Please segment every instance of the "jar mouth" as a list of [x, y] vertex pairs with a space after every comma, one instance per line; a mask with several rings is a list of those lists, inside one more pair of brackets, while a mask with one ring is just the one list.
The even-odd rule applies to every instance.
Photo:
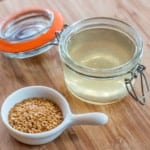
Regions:
[[[116, 19], [110, 18], [100, 17], [97, 17], [93, 18], [89, 18], [81, 20], [67, 27], [61, 34], [59, 42], [59, 47], [60, 55], [65, 65], [76, 72], [77, 72], [84, 75], [95, 77], [111, 77], [123, 75], [127, 73], [137, 66], [137, 65], [140, 61], [142, 55], [143, 49], [143, 44], [142, 39], [138, 32], [132, 27], [128, 24], [122, 21]], [[68, 44], [70, 41], [71, 37], [79, 33], [87, 30], [91, 30], [92, 29], [97, 29], [112, 30], [116, 32], [120, 33], [128, 38], [129, 42], [131, 42], [134, 44], [135, 48], [131, 58], [123, 63], [119, 65], [113, 67], [105, 68], [99, 67], [96, 68], [83, 65], [79, 63], [72, 58], [68, 52]], [[92, 33], [88, 35], [92, 36]], [[92, 38], [95, 39], [95, 37]]]

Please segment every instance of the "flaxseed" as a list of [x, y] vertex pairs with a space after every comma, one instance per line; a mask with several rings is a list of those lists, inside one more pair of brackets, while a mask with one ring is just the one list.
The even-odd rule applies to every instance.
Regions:
[[60, 124], [63, 120], [63, 117], [61, 109], [53, 102], [50, 100], [46, 98], [28, 98], [19, 103], [18, 103], [10, 110], [9, 115], [9, 124], [14, 128], [23, 132], [30, 133], [38, 133], [50, 130], [54, 128]]

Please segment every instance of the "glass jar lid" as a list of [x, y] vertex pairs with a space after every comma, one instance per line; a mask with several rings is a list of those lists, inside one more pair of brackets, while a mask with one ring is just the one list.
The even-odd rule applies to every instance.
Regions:
[[30, 9], [24, 10], [13, 15], [1, 23], [0, 30], [0, 49], [2, 52], [11, 53], [16, 53], [29, 51], [35, 49], [37, 49], [45, 44], [50, 42], [55, 39], [57, 31], [61, 31], [63, 28], [64, 24], [64, 20], [62, 16], [58, 11], [54, 10], [45, 9], [37, 8], [33, 8], [35, 9]]

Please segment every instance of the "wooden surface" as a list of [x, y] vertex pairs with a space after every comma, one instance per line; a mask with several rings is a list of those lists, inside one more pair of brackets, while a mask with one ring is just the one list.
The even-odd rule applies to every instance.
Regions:
[[[59, 91], [68, 99], [71, 109], [75, 113], [81, 113], [97, 111], [103, 112], [109, 115], [110, 119], [108, 124], [104, 126], [75, 126], [67, 130], [59, 137], [54, 141], [45, 145], [37, 146], [30, 146], [22, 144], [13, 139], [8, 133], [1, 120], [0, 121], [0, 150], [73, 150], [150, 150], [150, 98], [148, 98], [146, 105], [142, 106], [132, 100], [129, 96], [121, 102], [115, 104], [104, 106], [97, 106], [84, 103], [71, 95], [66, 88], [64, 82], [63, 73], [57, 47], [55, 47], [47, 52], [39, 56], [32, 58], [21, 60], [7, 58], [0, 53], [0, 106], [4, 99], [12, 92], [19, 88], [31, 85], [43, 85], [51, 87]], [[148, 78], [150, 78], [150, 9], [150, 0], [65, 0], [12, 0], [4, 0], [0, 2], [0, 17], [3, 18], [18, 10], [22, 10], [23, 8], [39, 6], [42, 7], [54, 8], [60, 11], [64, 17], [67, 24], [70, 24], [80, 19], [88, 17], [101, 16], [118, 18], [129, 23], [141, 33], [144, 41], [144, 45], [143, 64], [146, 65], [147, 69]]]

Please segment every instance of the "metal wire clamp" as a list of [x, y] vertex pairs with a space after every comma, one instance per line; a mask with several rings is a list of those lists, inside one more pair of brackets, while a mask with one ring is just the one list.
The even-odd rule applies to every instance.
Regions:
[[[147, 79], [144, 73], [145, 68], [146, 70], [145, 66], [144, 66], [140, 64], [139, 64], [135, 71], [130, 72], [131, 74], [131, 78], [129, 79], [125, 79], [125, 84], [128, 92], [131, 96], [131, 97], [137, 101], [141, 104], [144, 105], [146, 101], [146, 97], [149, 93], [150, 91], [150, 87]], [[140, 81], [141, 95], [143, 96], [138, 96], [137, 92], [135, 91], [135, 87], [134, 89], [132, 82], [133, 84], [134, 80], [138, 78], [138, 76], [140, 77]]]

